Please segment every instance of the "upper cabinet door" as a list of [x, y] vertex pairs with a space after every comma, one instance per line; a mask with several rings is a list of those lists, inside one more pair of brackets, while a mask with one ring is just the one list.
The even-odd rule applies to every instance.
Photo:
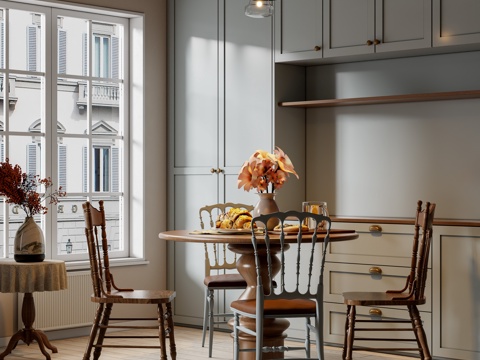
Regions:
[[[203, 167], [207, 170], [218, 165], [218, 152], [217, 143], [219, 128], [219, 107], [218, 86], [219, 59], [218, 4], [217, 0], [183, 0], [174, 2], [175, 9], [174, 28], [174, 72], [175, 76], [174, 99], [174, 116], [175, 120], [174, 135], [174, 166], [178, 168], [185, 167]], [[214, 139], [206, 142], [205, 139]]]
[[322, 58], [322, 11], [322, 0], [283, 0], [276, 3], [275, 13], [276, 21], [276, 37], [277, 41], [276, 48], [276, 61], [290, 61], [307, 58], [312, 59]]
[[375, 0], [324, 0], [324, 11], [323, 15], [324, 23], [324, 49], [323, 53], [324, 57], [330, 57], [354, 55], [369, 54], [374, 52], [374, 48], [373, 43], [375, 39]]
[[467, 44], [480, 43], [480, 1], [476, 0], [433, 0], [433, 46], [463, 45]]
[[378, 43], [375, 47], [375, 52], [399, 51], [431, 47], [431, 0], [404, 0], [400, 1], [396, 0], [376, 0], [376, 39]]

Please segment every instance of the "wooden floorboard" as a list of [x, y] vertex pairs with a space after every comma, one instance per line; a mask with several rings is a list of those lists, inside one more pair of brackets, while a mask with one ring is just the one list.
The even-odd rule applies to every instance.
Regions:
[[[208, 347], [201, 348], [201, 330], [194, 328], [175, 326], [175, 334], [177, 349], [177, 360], [208, 360]], [[51, 355], [52, 360], [81, 360], [87, 343], [88, 337], [78, 337], [66, 339], [51, 341], [52, 344], [58, 348], [58, 353], [53, 354], [48, 350]], [[106, 348], [102, 350], [101, 360], [149, 360], [160, 359], [159, 349], [112, 349]], [[214, 339], [213, 359], [222, 359], [224, 360], [233, 359], [232, 350], [233, 350], [232, 341], [229, 333], [216, 331]], [[20, 343], [5, 360], [45, 359], [36, 343], [32, 343], [30, 346]], [[379, 355], [363, 352], [359, 352], [354, 355], [355, 359], [364, 360], [388, 360], [413, 359], [389, 355]], [[341, 360], [341, 348], [326, 347], [325, 351], [326, 355], [326, 360]], [[146, 344], [157, 344], [154, 339], [142, 339], [133, 341]], [[285, 355], [286, 359], [293, 357], [295, 353], [299, 356], [304, 355], [298, 352], [291, 352]], [[135, 335], [144, 334], [146, 330], [127, 331]], [[297, 343], [286, 342], [286, 345], [291, 344], [299, 345]], [[5, 348], [0, 348], [0, 353], [4, 351]], [[128, 342], [125, 340], [114, 340], [117, 341]]]

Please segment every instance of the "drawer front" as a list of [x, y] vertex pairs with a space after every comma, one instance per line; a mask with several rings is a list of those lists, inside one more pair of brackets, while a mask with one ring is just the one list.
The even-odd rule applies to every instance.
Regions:
[[[324, 337], [326, 343], [339, 344], [343, 347], [347, 306], [342, 304], [325, 303], [324, 310], [325, 318]], [[357, 337], [369, 337], [373, 336], [393, 338], [403, 338], [414, 339], [414, 332], [400, 331], [377, 332], [356, 332]], [[354, 342], [354, 346], [387, 347], [416, 347], [416, 341], [411, 342], [365, 341]], [[380, 308], [375, 308], [382, 311], [382, 317], [374, 317], [377, 319], [410, 319], [405, 307], [403, 310]], [[432, 342], [431, 331], [431, 313], [421, 311], [420, 314], [430, 349]], [[359, 323], [355, 326], [359, 328], [388, 327], [404, 328], [410, 326], [407, 324], [390, 324], [374, 323], [370, 324], [366, 323]], [[372, 307], [358, 306], [356, 319], [373, 319], [369, 312]]]
[[[330, 243], [329, 250], [327, 256], [327, 261], [333, 262], [357, 263], [396, 266], [410, 266], [410, 261], [412, 253], [414, 230], [414, 225], [408, 225], [380, 224], [370, 223], [334, 223], [331, 228], [340, 229], [354, 229], [358, 232], [359, 238], [351, 241], [337, 242]], [[431, 262], [429, 260], [429, 268]]]
[[[387, 290], [400, 290], [405, 286], [406, 278], [409, 273], [409, 269], [403, 267], [381, 266], [375, 265], [349, 264], [327, 263], [325, 268], [324, 279], [324, 285], [325, 301], [330, 302], [343, 304], [343, 298], [342, 293], [352, 291], [376, 291], [383, 292]], [[425, 292], [427, 303], [418, 307], [420, 311], [431, 311], [432, 296], [431, 295], [431, 276], [427, 276], [427, 280]], [[376, 271], [381, 270], [380, 274], [372, 270]]]

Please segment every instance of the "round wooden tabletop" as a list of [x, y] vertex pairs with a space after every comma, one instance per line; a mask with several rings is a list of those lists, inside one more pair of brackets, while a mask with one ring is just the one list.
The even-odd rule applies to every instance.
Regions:
[[[199, 231], [181, 230], [172, 230], [159, 233], [159, 238], [165, 240], [181, 242], [202, 243], [217, 243], [240, 244], [251, 244], [251, 232], [241, 233], [219, 233], [212, 234], [207, 232], [205, 233], [200, 233]], [[332, 229], [330, 233], [330, 242], [340, 241], [353, 240], [358, 238], [358, 233], [354, 230], [348, 230]], [[290, 234], [285, 237], [285, 243], [295, 243], [297, 240], [297, 234]], [[326, 232], [318, 232], [317, 237], [318, 241], [323, 241]], [[312, 233], [307, 233], [302, 235], [304, 240], [311, 240], [312, 236]], [[270, 232], [270, 239], [274, 240], [279, 237], [278, 233]], [[259, 237], [263, 236], [260, 233]]]

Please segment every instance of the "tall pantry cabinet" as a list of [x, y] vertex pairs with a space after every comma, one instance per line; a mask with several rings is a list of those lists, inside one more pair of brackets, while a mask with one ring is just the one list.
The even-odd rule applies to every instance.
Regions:
[[[257, 148], [272, 150], [273, 143], [273, 18], [253, 19], [244, 15], [245, 2], [236, 0], [169, 0], [169, 145], [169, 229], [199, 229], [198, 209], [204, 205], [229, 201], [253, 204], [257, 201], [256, 194], [237, 189], [237, 178], [240, 167]], [[168, 286], [176, 290], [175, 319], [179, 323], [201, 325], [203, 316], [203, 302], [204, 250], [201, 244], [169, 243]], [[216, 298], [216, 306], [224, 308], [239, 294], [233, 294], [228, 299]]]

